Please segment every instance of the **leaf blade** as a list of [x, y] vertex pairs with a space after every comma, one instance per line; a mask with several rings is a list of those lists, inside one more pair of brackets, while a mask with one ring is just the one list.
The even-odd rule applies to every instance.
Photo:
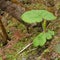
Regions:
[[43, 46], [46, 42], [46, 37], [44, 32], [40, 33], [33, 41], [33, 45], [36, 47], [37, 46]]
[[31, 24], [32, 23], [41, 22], [42, 20], [41, 14], [39, 13], [41, 13], [40, 10], [30, 10], [32, 11], [25, 12], [21, 17], [23, 21]]

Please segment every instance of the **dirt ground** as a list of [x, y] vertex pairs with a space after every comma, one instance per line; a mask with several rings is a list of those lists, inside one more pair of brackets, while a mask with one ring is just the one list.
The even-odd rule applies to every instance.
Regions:
[[[54, 21], [53, 21], [48, 24], [48, 28], [55, 31], [55, 36], [51, 40], [46, 42], [46, 44], [42, 47], [34, 47], [33, 44], [27, 48], [21, 53], [18, 53], [24, 48], [26, 48], [24, 47], [31, 43], [36, 35], [40, 33], [42, 29], [40, 28], [38, 28], [40, 27], [36, 25], [35, 27], [30, 26], [29, 28], [29, 32], [26, 27], [26, 26], [21, 23], [22, 22], [17, 21], [17, 19], [13, 17], [6, 12], [5, 11], [2, 19], [2, 21], [5, 27], [8, 34], [8, 36], [12, 39], [9, 41], [8, 39], [8, 43], [4, 46], [0, 47], [0, 60], [60, 60], [60, 19], [58, 15], [58, 18]], [[36, 1], [32, 0], [32, 3], [30, 0], [27, 4], [27, 0], [24, 2], [26, 3], [21, 3], [24, 5], [24, 9], [25, 7], [27, 12], [27, 10], [36, 9], [46, 9], [46, 6], [43, 4], [42, 5], [42, 0], [41, 2], [38, 0], [37, 4], [36, 2], [37, 0]], [[54, 8], [52, 7], [48, 7], [47, 10], [48, 10], [54, 13]], [[13, 3], [17, 3], [15, 2], [12, 0]]]

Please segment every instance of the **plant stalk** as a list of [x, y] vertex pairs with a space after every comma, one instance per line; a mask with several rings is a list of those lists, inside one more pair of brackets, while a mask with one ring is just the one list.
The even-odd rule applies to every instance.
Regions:
[[42, 24], [43, 31], [46, 32], [46, 26], [47, 24], [45, 19]]

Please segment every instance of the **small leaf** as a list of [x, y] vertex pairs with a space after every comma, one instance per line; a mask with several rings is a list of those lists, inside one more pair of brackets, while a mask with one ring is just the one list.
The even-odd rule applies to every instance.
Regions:
[[33, 44], [35, 47], [39, 46], [40, 42], [39, 44], [39, 41], [37, 37], [33, 40]]
[[40, 36], [42, 36], [42, 33], [41, 33], [36, 37], [35, 38], [33, 41], [33, 43], [35, 47], [38, 46], [39, 46], [40, 42]]
[[48, 30], [48, 32], [46, 32], [46, 37], [48, 40], [51, 39], [54, 34], [54, 31]]
[[47, 32], [46, 35], [46, 37], [48, 40], [52, 38], [52, 35], [51, 34]]
[[44, 32], [40, 33], [33, 41], [33, 43], [35, 47], [38, 46], [43, 46], [46, 42], [46, 36]]
[[55, 35], [54, 31], [50, 30], [48, 30], [48, 33], [52, 34], [50, 35]]
[[40, 42], [39, 40], [40, 44], [38, 45], [42, 46], [46, 43], [46, 39], [44, 35], [40, 38]]

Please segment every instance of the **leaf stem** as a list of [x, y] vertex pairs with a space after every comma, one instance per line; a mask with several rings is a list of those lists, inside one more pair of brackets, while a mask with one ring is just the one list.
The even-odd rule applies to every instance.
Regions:
[[42, 24], [43, 31], [45, 32], [46, 30], [46, 20], [44, 20]]

